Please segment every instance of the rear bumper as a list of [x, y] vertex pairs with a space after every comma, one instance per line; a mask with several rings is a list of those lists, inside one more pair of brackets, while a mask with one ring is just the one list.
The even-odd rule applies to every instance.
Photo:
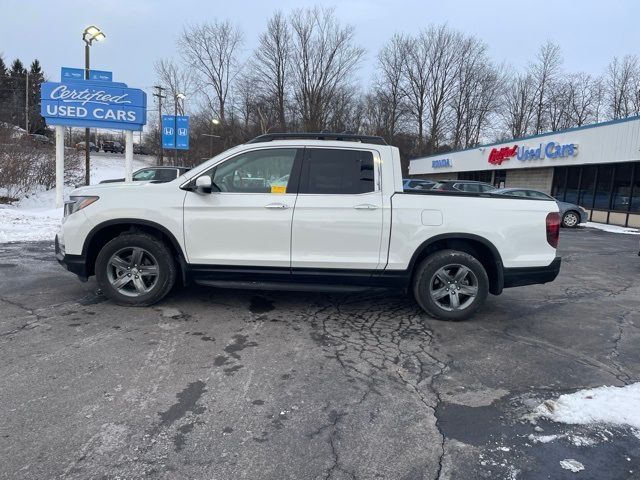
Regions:
[[556, 257], [548, 266], [540, 267], [514, 268], [506, 268], [503, 270], [504, 280], [504, 288], [508, 288], [536, 284], [543, 284], [553, 281], [559, 274], [561, 263], [561, 257]]
[[87, 277], [86, 258], [82, 255], [73, 255], [65, 254], [64, 249], [60, 244], [58, 235], [55, 236], [55, 253], [57, 261], [67, 270], [77, 275], [81, 281], [86, 281]]

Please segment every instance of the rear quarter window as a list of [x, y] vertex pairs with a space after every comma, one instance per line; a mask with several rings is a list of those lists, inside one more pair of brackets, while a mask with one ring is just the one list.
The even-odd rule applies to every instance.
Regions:
[[375, 177], [373, 153], [369, 151], [313, 148], [307, 148], [303, 165], [300, 193], [321, 194], [360, 194], [375, 191]]

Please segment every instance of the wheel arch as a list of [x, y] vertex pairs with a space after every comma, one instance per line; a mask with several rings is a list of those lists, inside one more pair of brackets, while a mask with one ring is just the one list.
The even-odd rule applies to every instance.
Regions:
[[410, 282], [413, 283], [413, 279], [416, 268], [422, 260], [434, 252], [446, 249], [451, 249], [465, 252], [475, 257], [481, 262], [487, 273], [490, 285], [489, 292], [495, 295], [499, 295], [502, 291], [504, 286], [504, 276], [502, 259], [495, 245], [483, 237], [477, 235], [465, 233], [446, 233], [429, 238], [418, 247], [412, 256], [408, 269], [410, 273]]
[[131, 218], [123, 218], [103, 222], [95, 226], [89, 233], [84, 242], [82, 252], [82, 256], [85, 260], [87, 276], [95, 275], [95, 262], [99, 252], [106, 243], [121, 234], [127, 232], [134, 232], [138, 231], [152, 235], [165, 242], [171, 250], [180, 269], [183, 280], [186, 283], [186, 258], [181, 246], [173, 234], [165, 227], [155, 222], [147, 220]]

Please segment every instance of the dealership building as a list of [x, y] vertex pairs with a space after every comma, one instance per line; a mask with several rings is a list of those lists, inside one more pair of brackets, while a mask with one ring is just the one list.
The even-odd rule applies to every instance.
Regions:
[[478, 180], [493, 184], [497, 187], [524, 187], [539, 190], [549, 194], [560, 200], [580, 205], [589, 212], [591, 221], [640, 228], [640, 117], [632, 117], [476, 147], [410, 160], [409, 176], [435, 180], [445, 179]]

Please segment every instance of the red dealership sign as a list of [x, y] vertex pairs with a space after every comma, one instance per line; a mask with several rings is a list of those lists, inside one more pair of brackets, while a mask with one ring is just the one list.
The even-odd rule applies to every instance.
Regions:
[[503, 161], [510, 159], [516, 155], [518, 146], [516, 144], [512, 147], [493, 148], [489, 154], [488, 163], [495, 165], [501, 165]]

